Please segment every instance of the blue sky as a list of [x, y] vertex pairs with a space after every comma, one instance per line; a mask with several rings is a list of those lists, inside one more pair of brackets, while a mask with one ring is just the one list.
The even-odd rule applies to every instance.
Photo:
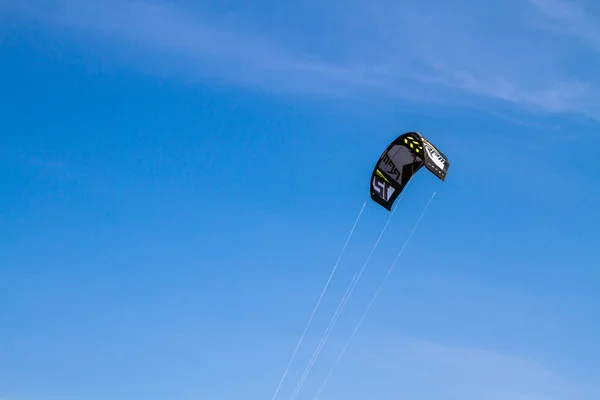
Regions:
[[[409, 130], [420, 131], [449, 157], [452, 165], [445, 183], [423, 169], [410, 185], [372, 259], [297, 398], [312, 399], [433, 192], [437, 193], [405, 252], [319, 399], [593, 400], [600, 397], [599, 203], [600, 139], [600, 5], [591, 1], [532, 0], [491, 3], [426, 1], [308, 1], [300, 3], [223, 1], [7, 0], [0, 5], [0, 400], [127, 399], [270, 399], [368, 191], [369, 174], [380, 153], [395, 136]], [[390, 213], [370, 201], [277, 399], [288, 399], [352, 276], [359, 270]]]

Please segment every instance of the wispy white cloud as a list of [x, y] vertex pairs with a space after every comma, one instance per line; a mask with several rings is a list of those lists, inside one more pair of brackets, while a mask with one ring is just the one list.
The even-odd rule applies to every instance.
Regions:
[[[357, 342], [340, 367], [327, 390], [328, 396], [322, 396], [323, 400], [337, 397], [345, 388], [359, 398], [371, 397], [381, 399], [403, 398], [420, 399], [443, 399], [534, 400], [591, 400], [600, 397], [600, 388], [582, 383], [570, 382], [541, 364], [523, 357], [503, 354], [495, 351], [448, 345], [410, 337], [375, 337], [371, 336], [368, 341]], [[364, 378], [362, 384], [360, 376]]]
[[[583, 381], [575, 381], [539, 362], [520, 356], [487, 349], [462, 346], [388, 333], [376, 334], [372, 332], [359, 334], [341, 360], [321, 394], [319, 400], [347, 399], [354, 400], [370, 398], [384, 400], [400, 399], [427, 400], [442, 399], [457, 400], [596, 400], [600, 397], [600, 386]], [[161, 349], [161, 354], [172, 354], [175, 359], [183, 354], [220, 370], [220, 376], [213, 381], [202, 386], [203, 396], [217, 396], [229, 384], [232, 376], [244, 387], [245, 396], [249, 398], [270, 398], [277, 385], [298, 337], [283, 338], [280, 331], [276, 336], [273, 332], [246, 331], [244, 335], [222, 335], [217, 339], [204, 341], [198, 346], [198, 334], [192, 332], [146, 338], [148, 349]], [[323, 383], [347, 338], [349, 331], [328, 341], [297, 398], [313, 399]], [[303, 346], [284, 381], [278, 399], [289, 398], [321, 337], [314, 334]], [[239, 397], [239, 392], [232, 386], [230, 396], [219, 396], [226, 399]], [[261, 368], [256, 368], [256, 360], [262, 360]]]
[[600, 118], [600, 76], [592, 66], [600, 66], [600, 14], [582, 3], [574, 4], [556, 0], [507, 1], [494, 4], [463, 0], [451, 4], [437, 0], [392, 2], [387, 0], [366, 0], [310, 2], [288, 6], [268, 0], [251, 5], [233, 0], [226, 3], [171, 2], [143, 0], [30, 0], [14, 4], [22, 13], [62, 28], [68, 28], [120, 46], [135, 65], [154, 72], [177, 71], [192, 79], [225, 79], [260, 86], [270, 90], [325, 94], [339, 96], [372, 93], [430, 101], [477, 104], [486, 98], [502, 100], [535, 109], [554, 112], [572, 112]]
[[[540, 13], [547, 18], [545, 26], [550, 30], [563, 34], [572, 36], [585, 42], [600, 52], [600, 27], [598, 15], [590, 11], [590, 6], [598, 6], [598, 3], [593, 3], [586, 7], [584, 3], [572, 1], [568, 2], [560, 0], [530, 0]], [[600, 6], [597, 10], [600, 11]]]

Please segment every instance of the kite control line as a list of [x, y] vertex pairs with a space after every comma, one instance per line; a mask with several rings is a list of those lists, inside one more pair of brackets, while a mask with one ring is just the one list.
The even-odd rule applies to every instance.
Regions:
[[311, 324], [315, 314], [319, 307], [324, 295], [325, 294], [333, 276], [345, 251], [348, 244], [359, 221], [366, 205], [368, 201], [365, 201], [362, 206], [358, 215], [342, 249], [324, 287], [308, 321], [294, 351], [290, 360], [278, 385], [272, 398], [274, 400], [277, 395], [293, 361], [308, 329]]
[[396, 209], [394, 209], [388, 218], [386, 223], [383, 228], [369, 255], [358, 274], [355, 274], [346, 291], [337, 309], [332, 317], [326, 330], [313, 354], [290, 399], [290, 400], [294, 400], [302, 387], [322, 349], [339, 317], [364, 271], [366, 268], [380, 241], [387, 228]]
[[394, 268], [397, 262], [403, 253], [406, 247], [419, 225], [436, 193], [434, 192], [416, 223], [395, 259], [389, 268], [385, 276], [370, 302], [347, 342], [339, 355], [313, 400], [317, 400], [339, 362], [347, 349], [371, 308], [379, 294]]
[[404, 195], [410, 183], [410, 180], [406, 185], [404, 190], [400, 195], [381, 232], [380, 233], [360, 271], [356, 274], [355, 274], [330, 321], [328, 326], [312, 356], [297, 385], [292, 394], [290, 400], [294, 400], [302, 387], [322, 349], [338, 319], [341, 313], [345, 307], [357, 284], [363, 274], [388, 226]]

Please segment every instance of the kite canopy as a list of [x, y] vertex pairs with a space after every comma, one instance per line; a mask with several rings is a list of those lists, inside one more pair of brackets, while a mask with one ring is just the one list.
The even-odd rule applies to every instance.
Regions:
[[423, 165], [441, 180], [444, 181], [449, 167], [449, 162], [446, 156], [418, 132], [407, 132], [394, 140], [381, 155], [372, 173], [370, 194], [373, 200], [388, 210], [392, 208], [394, 202], [413, 176]]

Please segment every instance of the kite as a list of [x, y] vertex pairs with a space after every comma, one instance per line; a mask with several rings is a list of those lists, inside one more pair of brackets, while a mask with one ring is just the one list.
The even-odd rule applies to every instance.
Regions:
[[408, 132], [399, 136], [388, 146], [379, 159], [372, 173], [370, 191], [371, 199], [390, 211], [398, 196], [411, 179], [423, 165], [431, 172], [444, 182], [449, 166], [449, 162], [446, 156], [418, 132]]

